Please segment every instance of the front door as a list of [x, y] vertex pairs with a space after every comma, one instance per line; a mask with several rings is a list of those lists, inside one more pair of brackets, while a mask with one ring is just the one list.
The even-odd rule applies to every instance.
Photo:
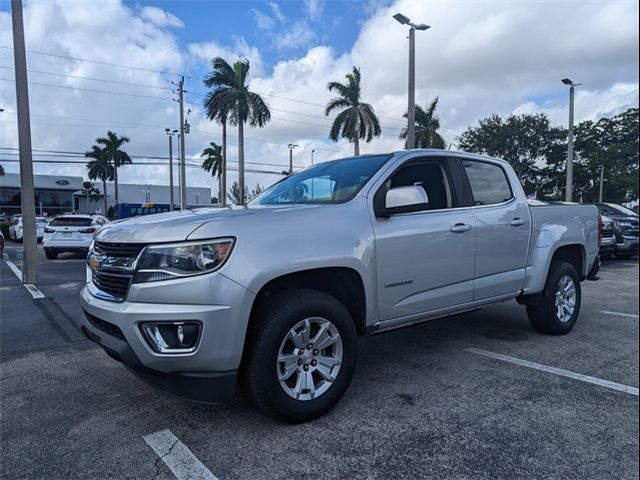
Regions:
[[387, 320], [467, 303], [473, 301], [473, 284], [475, 253], [475, 221], [471, 207], [457, 208], [457, 202], [446, 159], [429, 159], [410, 160], [388, 178], [376, 195], [376, 202], [385, 195], [388, 189], [401, 186], [419, 185], [425, 189], [429, 202], [423, 211], [394, 215], [388, 218], [375, 218], [374, 225], [376, 250], [379, 321]]

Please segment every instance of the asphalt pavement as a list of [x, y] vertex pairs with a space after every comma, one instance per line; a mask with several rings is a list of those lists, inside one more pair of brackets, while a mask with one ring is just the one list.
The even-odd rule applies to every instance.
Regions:
[[[638, 259], [606, 261], [599, 282], [583, 282], [583, 303], [579, 321], [569, 335], [557, 337], [536, 333], [528, 323], [524, 307], [512, 302], [359, 340], [358, 364], [352, 385], [338, 406], [324, 417], [300, 426], [283, 425], [263, 416], [238, 394], [232, 405], [202, 406], [171, 397], [141, 382], [81, 335], [75, 325], [81, 314], [77, 295], [85, 279], [84, 258], [67, 254], [54, 261], [46, 260], [41, 251], [38, 287], [44, 298], [34, 299], [5, 262], [0, 262], [0, 478], [169, 478], [213, 475], [220, 479], [253, 478], [303, 479], [384, 478], [638, 478]], [[19, 269], [15, 245], [9, 243], [6, 251]], [[157, 443], [165, 437], [172, 443], [165, 452]]]

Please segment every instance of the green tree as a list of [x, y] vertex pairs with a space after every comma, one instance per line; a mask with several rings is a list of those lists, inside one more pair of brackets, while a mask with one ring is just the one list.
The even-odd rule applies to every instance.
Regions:
[[[227, 193], [227, 197], [229, 201], [237, 205], [241, 205], [242, 199], [240, 193], [240, 187], [238, 182], [234, 181], [231, 186]], [[258, 182], [255, 187], [250, 191], [245, 185], [244, 198], [248, 201], [252, 200], [262, 193], [263, 188]]]
[[[438, 96], [431, 103], [427, 105], [427, 109], [423, 110], [419, 105], [416, 105], [415, 112], [415, 144], [416, 148], [424, 148], [445, 149], [446, 143], [444, 139], [438, 132], [440, 125], [439, 119], [435, 114], [438, 102]], [[403, 139], [407, 139], [407, 129], [406, 127], [401, 130], [399, 138]], [[405, 112], [404, 118], [409, 117]]]
[[[238, 155], [240, 204], [246, 204], [244, 148], [244, 125], [248, 122], [251, 127], [264, 127], [271, 119], [271, 113], [265, 101], [256, 93], [250, 91], [247, 79], [250, 68], [249, 60], [238, 60], [231, 66], [227, 61], [220, 57], [216, 57], [211, 61], [212, 71], [204, 78], [204, 84], [212, 89], [205, 98], [204, 103], [208, 118], [212, 120], [221, 121], [224, 130], [227, 121], [233, 125], [238, 125]], [[222, 141], [226, 146], [226, 138]]]
[[108, 160], [113, 166], [114, 194], [115, 192], [114, 198], [116, 205], [119, 201], [118, 192], [118, 168], [123, 165], [132, 163], [131, 159], [125, 151], [120, 148], [131, 140], [128, 137], [124, 136], [119, 137], [116, 133], [108, 130], [106, 137], [101, 137], [96, 139], [96, 143], [102, 146], [105, 151]]
[[[604, 167], [603, 200], [615, 203], [623, 203], [638, 199], [639, 139], [639, 108], [629, 108], [624, 112], [611, 118], [602, 118], [597, 121], [585, 121], [578, 124], [575, 129], [574, 198], [580, 198], [584, 201], [597, 201], [599, 196], [600, 176], [601, 168]], [[562, 186], [564, 181], [563, 175], [559, 175], [557, 182]], [[563, 162], [560, 168], [565, 167]]]
[[220, 197], [224, 192], [221, 179], [224, 169], [224, 162], [222, 152], [222, 147], [218, 145], [214, 142], [210, 142], [208, 147], [203, 150], [201, 157], [205, 157], [202, 166], [204, 171], [211, 173], [212, 177], [217, 177], [218, 178]]
[[90, 151], [85, 152], [85, 157], [93, 159], [87, 163], [88, 177], [92, 180], [100, 179], [103, 183], [104, 201], [104, 213], [106, 216], [107, 208], [107, 181], [114, 181], [115, 169], [108, 156], [108, 152], [104, 149], [96, 145], [94, 145]]
[[345, 84], [338, 82], [328, 82], [327, 87], [330, 92], [336, 91], [339, 96], [332, 99], [327, 105], [325, 111], [327, 117], [334, 110], [341, 110], [334, 120], [328, 137], [336, 143], [341, 136], [354, 144], [354, 155], [359, 155], [359, 140], [370, 142], [374, 136], [379, 136], [381, 132], [379, 122], [371, 105], [361, 101], [361, 74], [359, 68], [353, 67], [352, 72], [346, 75], [347, 82]]
[[547, 163], [556, 164], [566, 157], [566, 130], [559, 127], [551, 127], [548, 117], [544, 114], [523, 114], [521, 115], [512, 115], [505, 119], [496, 115], [480, 120], [478, 126], [468, 128], [458, 139], [459, 148], [464, 151], [481, 154], [504, 159], [509, 162], [522, 182], [527, 193], [537, 192], [540, 197], [556, 197], [558, 193], [554, 182], [549, 180], [550, 172], [546, 167]]

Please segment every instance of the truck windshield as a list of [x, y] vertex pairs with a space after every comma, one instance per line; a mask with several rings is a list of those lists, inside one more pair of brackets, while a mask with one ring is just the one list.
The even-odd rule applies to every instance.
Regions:
[[353, 198], [369, 180], [389, 159], [392, 155], [371, 155], [354, 157], [318, 164], [286, 178], [270, 187], [251, 203], [255, 205], [267, 205], [313, 203], [332, 204], [345, 202]]

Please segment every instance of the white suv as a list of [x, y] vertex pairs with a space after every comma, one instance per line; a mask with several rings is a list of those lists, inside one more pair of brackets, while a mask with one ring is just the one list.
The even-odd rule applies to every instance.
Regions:
[[[9, 228], [9, 234], [11, 239], [17, 242], [23, 242], [23, 220], [22, 216], [20, 216], [15, 218], [14, 222]], [[36, 217], [37, 242], [41, 242], [43, 239], [45, 229], [49, 222], [46, 217]]]
[[48, 259], [53, 259], [57, 258], [58, 254], [64, 252], [74, 252], [87, 253], [93, 239], [94, 233], [103, 225], [108, 223], [108, 219], [102, 216], [96, 215], [64, 215], [55, 218], [44, 230], [44, 241], [43, 239], [44, 253]]

